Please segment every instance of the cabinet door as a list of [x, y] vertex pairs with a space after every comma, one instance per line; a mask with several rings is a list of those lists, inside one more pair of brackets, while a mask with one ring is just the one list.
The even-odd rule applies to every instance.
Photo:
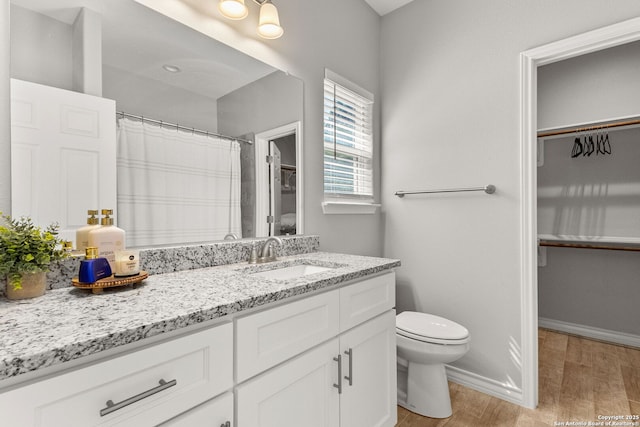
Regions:
[[339, 346], [336, 338], [305, 353], [237, 387], [237, 427], [337, 427], [339, 423], [339, 399], [338, 390], [334, 385], [338, 380], [338, 365], [334, 360], [338, 355]]
[[340, 405], [341, 427], [393, 427], [397, 422], [396, 361], [395, 322], [395, 311], [391, 310], [359, 326], [340, 336], [340, 345], [342, 357], [343, 388]]
[[160, 425], [162, 427], [219, 427], [224, 426], [228, 422], [232, 427], [233, 423], [233, 394], [228, 392], [189, 411]]

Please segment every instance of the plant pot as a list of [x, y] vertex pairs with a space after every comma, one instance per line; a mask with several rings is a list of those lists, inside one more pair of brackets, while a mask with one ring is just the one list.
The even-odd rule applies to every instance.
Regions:
[[21, 289], [15, 290], [13, 286], [9, 284], [7, 279], [6, 294], [7, 298], [14, 300], [33, 298], [41, 296], [45, 293], [46, 287], [46, 271], [41, 272], [31, 273], [23, 273], [22, 276]]

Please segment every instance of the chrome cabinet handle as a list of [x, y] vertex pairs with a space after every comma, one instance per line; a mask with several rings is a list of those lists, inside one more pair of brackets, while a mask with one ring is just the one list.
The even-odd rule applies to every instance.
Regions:
[[342, 355], [339, 354], [338, 356], [332, 359], [338, 363], [338, 384], [333, 384], [334, 387], [338, 389], [338, 393], [341, 394], [342, 392]]
[[344, 377], [349, 382], [349, 386], [353, 386], [353, 352], [352, 348], [349, 348], [348, 350], [344, 352], [349, 358], [349, 375]]
[[102, 417], [148, 397], [171, 387], [175, 386], [177, 383], [176, 379], [167, 382], [163, 379], [161, 379], [158, 386], [148, 390], [126, 399], [118, 403], [114, 403], [111, 399], [106, 402], [106, 407], [100, 410], [100, 416]]

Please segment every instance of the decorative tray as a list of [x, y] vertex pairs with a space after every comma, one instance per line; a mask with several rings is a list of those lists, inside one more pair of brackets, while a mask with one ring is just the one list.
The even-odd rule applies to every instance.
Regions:
[[144, 271], [140, 271], [140, 273], [132, 276], [116, 277], [113, 275], [108, 278], [101, 279], [93, 283], [89, 283], [79, 282], [77, 277], [72, 279], [73, 286], [82, 289], [91, 289], [93, 294], [101, 294], [105, 288], [119, 287], [138, 284], [148, 277], [148, 272]]

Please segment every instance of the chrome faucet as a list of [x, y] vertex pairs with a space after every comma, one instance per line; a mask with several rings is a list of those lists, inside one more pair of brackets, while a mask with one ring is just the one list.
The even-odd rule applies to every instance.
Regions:
[[274, 241], [280, 246], [284, 245], [282, 241], [279, 237], [275, 236], [270, 236], [266, 241], [259, 255], [255, 260], [252, 255], [249, 261], [251, 263], [263, 263], [275, 261], [277, 258], [273, 246]]

